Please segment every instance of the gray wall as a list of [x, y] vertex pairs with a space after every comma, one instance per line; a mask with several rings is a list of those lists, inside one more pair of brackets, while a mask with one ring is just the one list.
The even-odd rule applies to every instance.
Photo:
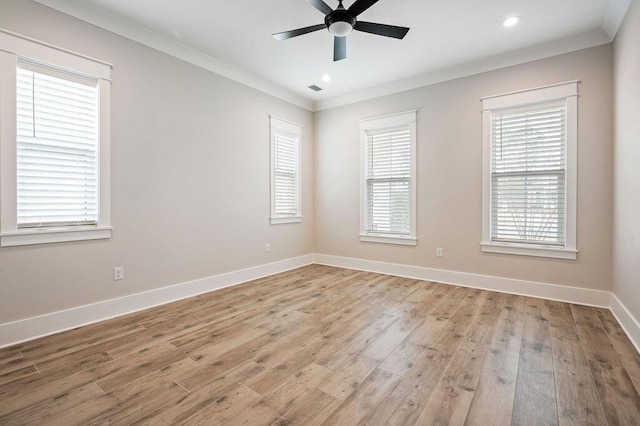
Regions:
[[[315, 251], [319, 253], [550, 283], [601, 290], [611, 290], [612, 152], [612, 46], [607, 45], [417, 89], [317, 113], [315, 117], [316, 225]], [[578, 259], [574, 261], [484, 253], [480, 251], [481, 231], [481, 152], [482, 148], [481, 97], [576, 79], [580, 80], [579, 90], [578, 227]], [[417, 139], [417, 227], [418, 245], [414, 247], [359, 242], [359, 119], [418, 108]], [[444, 247], [444, 258], [435, 258], [435, 247]]]
[[[216, 274], [307, 254], [312, 251], [313, 225], [313, 152], [312, 113], [30, 1], [20, 0], [1, 0], [0, 5], [0, 27], [112, 63], [112, 208], [113, 238], [109, 240], [18, 247], [0, 249], [0, 324], [19, 319], [205, 277]], [[303, 125], [303, 224], [269, 226], [269, 113]], [[112, 281], [112, 267], [125, 266], [125, 281]], [[271, 253], [264, 253], [265, 242], [271, 243]]]
[[613, 266], [613, 291], [636, 319], [640, 319], [640, 1], [634, 0], [631, 5], [621, 29], [614, 43], [615, 99], [614, 187]]

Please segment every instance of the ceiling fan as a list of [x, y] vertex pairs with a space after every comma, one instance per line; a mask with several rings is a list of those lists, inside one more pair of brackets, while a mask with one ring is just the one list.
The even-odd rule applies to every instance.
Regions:
[[379, 1], [377, 0], [357, 0], [346, 10], [343, 5], [343, 0], [338, 0], [340, 5], [334, 10], [330, 8], [323, 0], [305, 0], [325, 15], [324, 24], [320, 24], [288, 31], [272, 34], [278, 40], [284, 40], [327, 28], [330, 33], [334, 35], [334, 61], [342, 60], [346, 58], [346, 36], [353, 30], [369, 33], [392, 38], [403, 39], [410, 28], [362, 21], [357, 21], [357, 16]]

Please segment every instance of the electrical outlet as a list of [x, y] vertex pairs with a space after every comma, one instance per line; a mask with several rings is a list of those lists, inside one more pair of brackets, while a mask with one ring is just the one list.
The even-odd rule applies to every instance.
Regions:
[[125, 279], [124, 278], [124, 267], [120, 266], [121, 267], [115, 267], [113, 270], [113, 277], [114, 281], [121, 280]]
[[436, 248], [436, 257], [442, 258], [443, 256], [443, 248]]
[[269, 253], [270, 251], [270, 245], [271, 244], [267, 243], [265, 245], [265, 253]]

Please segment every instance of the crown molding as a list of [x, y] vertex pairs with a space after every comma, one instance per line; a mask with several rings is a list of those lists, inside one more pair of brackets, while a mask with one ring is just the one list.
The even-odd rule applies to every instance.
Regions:
[[601, 27], [609, 36], [612, 41], [615, 38], [630, 5], [633, 0], [610, 0], [604, 17], [602, 22]]
[[316, 102], [314, 111], [326, 110], [362, 101], [380, 97], [469, 76], [521, 64], [609, 43], [613, 40], [603, 30], [599, 29], [590, 32], [517, 51], [477, 61], [466, 63], [420, 75], [415, 77], [341, 96]]
[[103, 9], [83, 0], [35, 0], [36, 2], [134, 41], [212, 72], [305, 109], [312, 111], [314, 106], [313, 101], [290, 91], [276, 84], [260, 78], [201, 51], [197, 50]]

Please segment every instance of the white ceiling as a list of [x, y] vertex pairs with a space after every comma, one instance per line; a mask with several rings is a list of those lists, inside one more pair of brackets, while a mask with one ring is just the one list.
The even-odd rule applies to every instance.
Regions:
[[[631, 0], [381, 0], [359, 16], [361, 20], [411, 27], [403, 41], [355, 31], [347, 37], [348, 59], [337, 62], [332, 61], [333, 37], [324, 30], [280, 42], [271, 37], [272, 33], [323, 23], [324, 15], [302, 0], [38, 0], [42, 3], [265, 91], [311, 109], [318, 109], [445, 79], [471, 73], [605, 43], [612, 40]], [[521, 22], [511, 29], [499, 25], [503, 19], [513, 15], [521, 16]], [[325, 90], [316, 93], [306, 87], [314, 83]], [[322, 74], [331, 74], [332, 82], [321, 81]], [[338, 0], [324, 0], [330, 7], [335, 8]], [[345, 0], [346, 8], [355, 0]]]

